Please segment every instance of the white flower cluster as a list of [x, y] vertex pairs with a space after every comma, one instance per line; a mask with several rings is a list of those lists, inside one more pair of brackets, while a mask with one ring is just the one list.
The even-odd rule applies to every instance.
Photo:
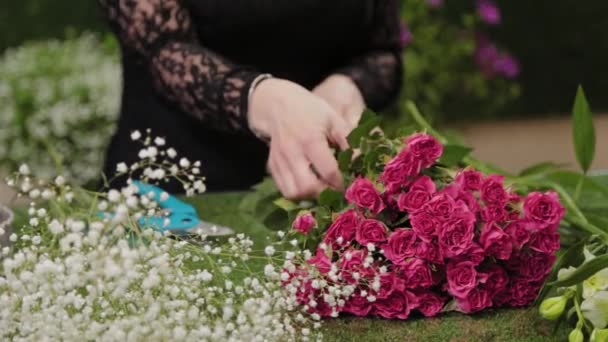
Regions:
[[[272, 261], [264, 267], [265, 276], [248, 272], [250, 258], [271, 261], [275, 248], [267, 247], [264, 254], [252, 255], [253, 242], [242, 233], [232, 237], [224, 245], [202, 236], [194, 241], [171, 238], [141, 226], [138, 220], [142, 215], [158, 215], [158, 204], [131, 185], [104, 193], [95, 193], [67, 185], [65, 178], [59, 177], [49, 182], [38, 181], [31, 176], [29, 167], [23, 166], [9, 183], [33, 200], [29, 210], [29, 223], [10, 237], [11, 246], [1, 250], [0, 277], [0, 340], [31, 341], [47, 340], [154, 341], [291, 341], [320, 339], [319, 323], [300, 313], [294, 297], [285, 292]], [[143, 143], [148, 155], [135, 166], [126, 166], [125, 173], [148, 168], [161, 169], [171, 176], [164, 163], [156, 163], [154, 155], [168, 152], [159, 148], [158, 140], [149, 138], [155, 143]], [[189, 188], [200, 188], [201, 177], [191, 173], [198, 163], [188, 163], [175, 172]], [[158, 151], [150, 153], [151, 146], [156, 146]]]
[[73, 183], [81, 184], [98, 178], [106, 146], [113, 132], [119, 104], [121, 75], [116, 48], [108, 48], [94, 35], [86, 34], [78, 38], [61, 41], [49, 41], [29, 43], [17, 48], [6, 51], [0, 59], [0, 154], [0, 164], [15, 170], [20, 162], [27, 162], [39, 177], [47, 178], [56, 173], [58, 163], [63, 164], [62, 174]]

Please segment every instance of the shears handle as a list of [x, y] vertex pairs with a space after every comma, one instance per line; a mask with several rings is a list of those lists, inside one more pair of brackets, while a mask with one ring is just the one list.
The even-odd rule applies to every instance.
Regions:
[[133, 185], [135, 185], [138, 189], [138, 193], [143, 196], [150, 194], [155, 195], [151, 199], [159, 203], [160, 207], [171, 211], [171, 213], [190, 213], [196, 216], [196, 211], [193, 206], [187, 203], [180, 200], [176, 196], [169, 195], [165, 201], [161, 201], [161, 194], [165, 191], [158, 187], [139, 181], [133, 181]]

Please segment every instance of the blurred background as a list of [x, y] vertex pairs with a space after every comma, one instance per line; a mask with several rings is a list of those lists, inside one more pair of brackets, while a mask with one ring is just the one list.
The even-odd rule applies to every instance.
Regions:
[[[601, 0], [552, 0], [519, 1], [509, 0], [407, 0], [401, 4], [402, 29], [401, 36], [405, 51], [406, 75], [402, 98], [385, 118], [392, 128], [407, 120], [403, 106], [406, 99], [414, 100], [430, 120], [462, 137], [464, 142], [474, 147], [476, 156], [514, 172], [542, 160], [575, 165], [569, 116], [577, 86], [582, 84], [596, 116], [597, 156], [592, 169], [608, 169], [608, 117], [602, 114], [608, 109], [608, 81], [605, 64], [608, 58], [608, 2]], [[120, 93], [120, 75], [118, 47], [99, 13], [96, 1], [68, 0], [0, 1], [0, 168], [6, 173], [27, 161], [39, 175], [56, 174], [57, 167], [79, 183], [88, 183], [98, 175], [103, 153], [115, 121]]]

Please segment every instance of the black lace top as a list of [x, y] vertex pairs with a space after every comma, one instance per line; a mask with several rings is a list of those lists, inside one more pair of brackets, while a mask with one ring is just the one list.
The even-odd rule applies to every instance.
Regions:
[[[250, 139], [246, 118], [249, 86], [258, 75], [266, 73], [294, 81], [310, 89], [334, 72], [349, 75], [359, 87], [368, 106], [379, 110], [391, 101], [399, 91], [402, 71], [397, 0], [118, 0], [100, 0], [103, 9], [120, 41], [123, 53], [124, 88], [121, 120], [108, 155], [108, 163], [133, 160], [125, 139], [130, 130], [152, 128], [155, 134], [174, 136], [185, 154], [193, 158], [202, 157], [204, 162], [232, 152], [218, 147], [222, 138], [229, 137], [227, 145], [240, 145], [236, 150], [242, 151], [242, 139]], [[214, 142], [203, 143], [197, 133], [192, 134], [198, 142], [188, 141], [182, 126], [218, 137]], [[193, 145], [197, 145], [208, 152], [189, 153]], [[250, 140], [245, 141], [258, 147], [264, 160], [263, 148]], [[223, 159], [237, 159], [236, 155]]]

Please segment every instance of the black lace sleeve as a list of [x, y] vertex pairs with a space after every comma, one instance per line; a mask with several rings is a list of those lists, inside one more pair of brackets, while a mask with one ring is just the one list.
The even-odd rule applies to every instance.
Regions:
[[352, 78], [360, 90], [368, 107], [377, 110], [384, 108], [396, 98], [400, 91], [403, 77], [402, 50], [400, 38], [400, 25], [398, 0], [381, 0], [376, 2], [373, 20], [373, 30], [370, 35], [368, 50], [365, 54], [356, 58], [351, 64], [338, 71]]
[[234, 131], [247, 130], [247, 94], [250, 84], [260, 74], [235, 64], [198, 44], [189, 13], [179, 0], [99, 0], [112, 26], [123, 46], [136, 52], [149, 67], [157, 89], [162, 96], [179, 106], [183, 110], [218, 129]]

